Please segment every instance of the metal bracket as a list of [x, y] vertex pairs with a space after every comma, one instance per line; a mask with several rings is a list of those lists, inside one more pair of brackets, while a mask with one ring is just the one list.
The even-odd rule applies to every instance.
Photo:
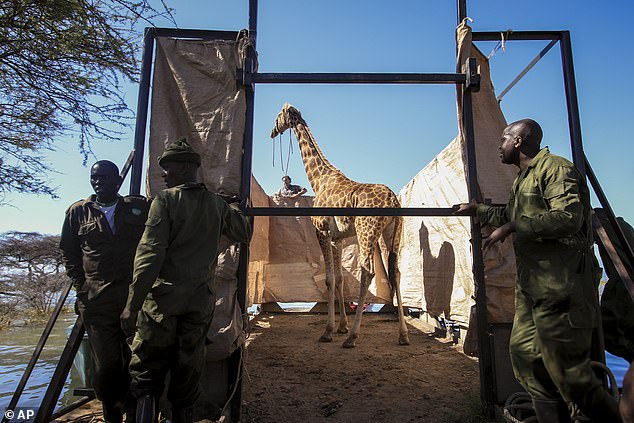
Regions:
[[480, 74], [478, 73], [478, 69], [477, 60], [473, 57], [469, 57], [465, 63], [465, 74], [466, 78], [465, 85], [465, 89], [474, 92], [478, 92], [480, 88]]

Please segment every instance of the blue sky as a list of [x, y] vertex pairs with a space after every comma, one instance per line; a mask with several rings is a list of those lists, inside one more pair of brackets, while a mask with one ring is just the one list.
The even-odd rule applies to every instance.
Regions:
[[[254, 175], [269, 194], [278, 190], [283, 174], [277, 147], [274, 167], [269, 133], [275, 117], [285, 101], [299, 107], [328, 159], [351, 178], [363, 182], [383, 182], [397, 192], [457, 135], [454, 86], [381, 85], [257, 85], [254, 131]], [[455, 61], [454, 31], [456, 24], [455, 0], [345, 1], [262, 0], [259, 8], [258, 45], [260, 72], [454, 72]], [[473, 30], [571, 30], [584, 148], [615, 212], [634, 223], [634, 202], [631, 185], [634, 181], [634, 143], [627, 125], [634, 121], [633, 85], [628, 78], [634, 59], [627, 48], [634, 5], [626, 0], [599, 3], [587, 0], [512, 2], [498, 0], [476, 1], [467, 1]], [[47, 156], [58, 173], [50, 176], [53, 184], [59, 187], [60, 198], [55, 200], [42, 196], [8, 195], [12, 207], [1, 207], [0, 232], [11, 230], [59, 233], [66, 206], [91, 193], [88, 177], [89, 169], [82, 166], [75, 139], [61, 137], [57, 151]], [[542, 124], [545, 133], [544, 142], [555, 153], [570, 157], [568, 128], [559, 49], [557, 45], [500, 103], [508, 122], [529, 116]], [[183, 0], [167, 2], [174, 8], [176, 21], [181, 28], [237, 30], [248, 26], [248, 0]], [[498, 51], [491, 60], [493, 83], [499, 93], [548, 42], [507, 42], [506, 52]], [[108, 159], [122, 165], [132, 147], [133, 130], [119, 143], [94, 143], [95, 159]], [[296, 145], [288, 166], [294, 183], [309, 187]], [[130, 107], [136, 110], [137, 85], [124, 86]], [[477, 43], [487, 55], [496, 43]], [[283, 136], [284, 162], [288, 151], [288, 135]], [[126, 194], [129, 185], [127, 180], [121, 191]], [[157, 26], [169, 26], [169, 22], [157, 22]]]

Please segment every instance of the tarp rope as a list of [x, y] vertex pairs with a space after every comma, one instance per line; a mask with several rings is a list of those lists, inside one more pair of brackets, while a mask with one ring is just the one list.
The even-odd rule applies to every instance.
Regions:
[[488, 56], [487, 55], [487, 60], [488, 60], [495, 55], [497, 51], [501, 49], [504, 53], [506, 52], [505, 47], [505, 43], [508, 36], [512, 31], [512, 29], [507, 29], [506, 33], [502, 32], [500, 32], [501, 39], [492, 50]]
[[[525, 392], [517, 392], [510, 395], [505, 402], [503, 410], [503, 416], [505, 420], [510, 423], [534, 423], [538, 422], [534, 410], [531, 396]], [[604, 372], [609, 381], [609, 385], [608, 390], [613, 397], [618, 400], [619, 396], [617, 381], [614, 375], [606, 365], [600, 362], [592, 361], [591, 366]], [[590, 420], [582, 415], [577, 406], [572, 404], [571, 417], [573, 422], [587, 422]]]

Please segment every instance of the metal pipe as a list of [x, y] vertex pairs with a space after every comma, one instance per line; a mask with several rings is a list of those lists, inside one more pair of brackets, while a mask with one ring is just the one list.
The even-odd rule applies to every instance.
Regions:
[[[494, 404], [496, 385], [494, 379], [492, 354], [491, 349], [491, 337], [488, 325], [487, 303], [482, 246], [482, 239], [480, 226], [475, 217], [471, 217], [471, 238], [475, 297], [478, 338], [481, 397], [484, 403]], [[479, 201], [479, 192], [477, 175], [475, 139], [473, 121], [472, 100], [470, 90], [463, 90], [463, 135], [465, 140], [467, 168], [467, 184], [470, 201]]]
[[94, 399], [94, 397], [84, 396], [66, 406], [62, 407], [51, 415], [51, 420], [55, 420], [75, 410], [89, 402]]
[[[7, 407], [6, 410], [14, 410], [17, 405], [26, 385], [27, 382], [40, 356], [44, 346], [63, 308], [72, 286], [72, 282], [68, 282], [64, 289], [48, 322], [37, 344], [29, 362]], [[5, 423], [9, 421], [6, 416], [4, 413], [1, 423]]]
[[559, 40], [561, 36], [562, 31], [521, 31], [506, 30], [502, 31], [494, 31], [472, 32], [472, 41], [499, 41], [501, 38], [501, 34], [505, 34], [505, 39], [508, 41], [527, 40], [525, 41], [534, 40]]
[[568, 117], [573, 162], [582, 175], [586, 176], [585, 161], [585, 156], [583, 150], [580, 119], [575, 78], [570, 35], [569, 31], [562, 31], [560, 43], [563, 71]]
[[451, 208], [344, 208], [322, 207], [251, 207], [246, 209], [246, 214], [250, 216], [453, 216], [455, 209]]
[[466, 0], [457, 0], [457, 25], [460, 25], [467, 16], [467, 13]]
[[78, 350], [84, 335], [84, 330], [81, 319], [79, 317], [75, 323], [52, 377], [38, 410], [34, 419], [34, 423], [46, 423], [50, 422], [54, 409], [71, 367], [74, 358]]
[[464, 84], [466, 78], [464, 74], [456, 73], [258, 73], [251, 75], [253, 83], [298, 83], [311, 84], [315, 83], [338, 84], [451, 84]]
[[599, 201], [606, 213], [609, 221], [615, 232], [619, 241], [622, 246], [628, 260], [632, 263], [634, 263], [634, 246], [630, 245], [621, 226], [618, 223], [616, 219], [616, 215], [613, 210], [588, 160], [584, 154], [585, 165], [588, 179]]
[[537, 64], [539, 60], [544, 57], [557, 42], [559, 40], [551, 40], [549, 44], [535, 57], [517, 77], [505, 88], [497, 98], [498, 103], [502, 99], [504, 95], [510, 91], [523, 77], [525, 74], [533, 68], [535, 64]]
[[182, 39], [216, 40], [230, 40], [235, 41], [239, 33], [238, 31], [223, 31], [209, 30], [191, 29], [169, 28], [154, 28], [154, 37], [170, 37]]
[[152, 64], [155, 36], [155, 32], [153, 28], [147, 27], [144, 32], [144, 48], [142, 58], [141, 73], [137, 105], [137, 112], [134, 141], [134, 149], [136, 153], [133, 161], [130, 185], [130, 195], [139, 195], [141, 191], [142, 172], [145, 144], [145, 135], [147, 122]]
[[[245, 88], [246, 113], [243, 149], [241, 194], [242, 210], [246, 211], [251, 195], [252, 164], [253, 150], [253, 134], [255, 99], [255, 86], [247, 84]], [[242, 421], [241, 403], [242, 405], [243, 373], [242, 359], [244, 344], [235, 351], [227, 361], [229, 374], [233, 375], [234, 385], [230, 382], [228, 388], [228, 393], [233, 389], [235, 393], [231, 399], [231, 421]], [[257, 71], [255, 67], [256, 60], [255, 56], [257, 41], [257, 22], [258, 0], [249, 0], [249, 24], [248, 35], [254, 47], [248, 50], [243, 72], [247, 75], [252, 75]], [[248, 280], [249, 248], [248, 244], [242, 244], [240, 249], [237, 294], [238, 303], [242, 313], [247, 313], [246, 303]]]

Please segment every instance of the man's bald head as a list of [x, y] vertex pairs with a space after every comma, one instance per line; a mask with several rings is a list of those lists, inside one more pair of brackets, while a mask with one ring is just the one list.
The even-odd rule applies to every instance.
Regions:
[[91, 184], [97, 196], [97, 201], [104, 203], [109, 203], [117, 199], [117, 193], [122, 181], [119, 174], [119, 169], [113, 162], [105, 160], [99, 160], [91, 167], [90, 178]]
[[526, 147], [539, 149], [543, 135], [543, 132], [539, 124], [535, 121], [531, 119], [522, 119], [517, 121], [516, 121], [507, 126], [507, 130], [515, 136], [521, 137], [523, 141], [523, 145]]

